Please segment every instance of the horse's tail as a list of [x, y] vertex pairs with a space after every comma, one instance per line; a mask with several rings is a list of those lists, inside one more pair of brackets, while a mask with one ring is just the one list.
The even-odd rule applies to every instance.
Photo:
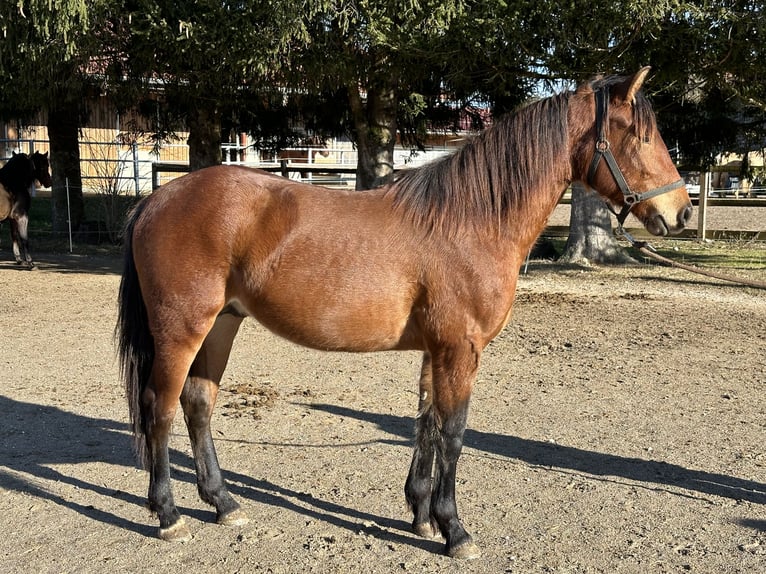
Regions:
[[154, 341], [149, 328], [146, 309], [133, 256], [132, 242], [134, 227], [147, 202], [142, 202], [129, 214], [124, 233], [124, 264], [118, 299], [118, 319], [115, 331], [119, 355], [122, 376], [125, 386], [134, 441], [134, 446], [137, 458], [144, 466], [148, 466], [148, 461], [145, 437], [146, 418], [142, 405], [141, 396], [148, 382], [154, 358]]

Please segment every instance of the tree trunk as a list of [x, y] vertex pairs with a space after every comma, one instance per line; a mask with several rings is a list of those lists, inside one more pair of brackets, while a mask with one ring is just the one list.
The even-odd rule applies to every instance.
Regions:
[[611, 215], [603, 201], [597, 193], [581, 184], [577, 183], [572, 186], [572, 200], [570, 220], [570, 230], [564, 252], [559, 260], [574, 263], [622, 264], [635, 263], [634, 259], [627, 254], [617, 242], [613, 234]]
[[356, 177], [356, 190], [370, 189], [392, 182], [394, 172], [393, 167], [394, 152], [397, 130], [397, 110], [398, 102], [395, 86], [388, 86], [369, 88], [364, 102], [356, 86], [349, 87], [349, 95], [355, 126], [358, 159]]
[[222, 163], [221, 140], [221, 118], [219, 109], [211, 104], [205, 105], [201, 104], [189, 111], [187, 118], [189, 133], [188, 141], [189, 149], [189, 164], [192, 171]]
[[[55, 234], [66, 234], [69, 227], [67, 220], [71, 220], [72, 231], [78, 230], [84, 217], [84, 208], [79, 148], [79, 133], [80, 103], [69, 98], [58, 98], [48, 111], [48, 120], [47, 125], [50, 144], [50, 157], [52, 181], [52, 227]], [[67, 190], [69, 197], [67, 201]]]

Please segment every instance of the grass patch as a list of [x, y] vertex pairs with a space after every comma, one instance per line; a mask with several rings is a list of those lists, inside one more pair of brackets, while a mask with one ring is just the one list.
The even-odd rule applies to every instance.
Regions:
[[761, 270], [766, 269], [766, 244], [759, 242], [724, 242], [720, 241], [712, 242], [669, 240], [662, 240], [652, 244], [660, 255], [680, 262], [708, 268], [754, 270]]
[[[659, 238], [649, 241], [659, 254], [667, 258], [679, 262], [712, 269], [766, 270], [766, 242], [758, 241], [708, 241], [702, 242], [690, 239], [664, 239]], [[560, 255], [564, 251], [566, 243], [566, 237], [553, 236], [544, 238], [556, 251]], [[646, 257], [634, 249], [629, 248], [625, 242], [621, 242], [629, 253], [639, 261], [643, 261]]]

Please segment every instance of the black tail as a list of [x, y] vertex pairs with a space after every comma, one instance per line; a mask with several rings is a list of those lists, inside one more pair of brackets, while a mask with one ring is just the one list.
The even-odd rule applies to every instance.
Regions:
[[129, 214], [124, 233], [124, 268], [119, 290], [118, 305], [118, 319], [115, 332], [118, 348], [122, 376], [125, 386], [137, 458], [144, 466], [148, 465], [145, 437], [146, 419], [142, 408], [141, 397], [149, 378], [154, 358], [154, 342], [148, 324], [146, 308], [138, 280], [138, 276], [133, 257], [132, 240], [134, 227], [147, 202], [142, 202]]

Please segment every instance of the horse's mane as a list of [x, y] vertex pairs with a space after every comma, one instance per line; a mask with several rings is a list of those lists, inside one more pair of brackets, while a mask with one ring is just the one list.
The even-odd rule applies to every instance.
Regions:
[[[489, 128], [451, 155], [421, 167], [400, 172], [391, 188], [396, 206], [417, 225], [430, 231], [437, 230], [449, 233], [467, 224], [500, 224], [508, 214], [530, 204], [538, 192], [550, 191], [555, 182], [571, 179], [568, 120], [568, 107], [571, 91], [530, 103], [499, 119]], [[650, 138], [657, 132], [655, 116], [646, 97], [639, 90], [633, 106], [634, 126], [638, 138]], [[595, 79], [580, 88], [594, 92], [604, 86], [610, 87], [626, 79], [620, 76], [609, 76]], [[595, 125], [594, 117], [582, 119], [587, 125]]]
[[567, 112], [570, 93], [566, 92], [531, 103], [510, 114], [504, 116], [453, 154], [418, 168], [402, 171], [392, 185], [395, 206], [403, 210], [416, 224], [430, 230], [453, 231], [466, 224], [499, 224], [505, 215], [526, 203], [535, 192], [557, 181], [568, 179], [569, 174]]

